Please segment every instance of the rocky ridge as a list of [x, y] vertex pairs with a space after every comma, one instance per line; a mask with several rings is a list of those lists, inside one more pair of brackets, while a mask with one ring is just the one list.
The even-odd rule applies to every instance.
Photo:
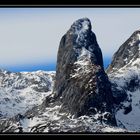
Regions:
[[140, 113], [140, 67], [140, 31], [138, 30], [137, 30], [123, 43], [115, 54], [114, 53], [113, 59], [110, 65], [106, 70], [112, 85], [113, 97], [114, 95], [116, 106], [116, 117], [118, 125], [119, 126], [120, 121], [128, 131], [134, 131], [139, 132], [140, 130], [140, 125], [139, 121]]

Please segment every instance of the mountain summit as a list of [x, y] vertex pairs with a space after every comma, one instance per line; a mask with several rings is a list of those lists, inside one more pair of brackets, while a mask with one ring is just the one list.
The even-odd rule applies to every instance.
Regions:
[[83, 115], [89, 115], [98, 113], [102, 114], [104, 119], [108, 123], [115, 124], [115, 118], [112, 112], [113, 108], [113, 102], [112, 97], [111, 86], [108, 77], [104, 71], [103, 66], [102, 52], [97, 42], [95, 34], [91, 30], [91, 21], [87, 18], [83, 18], [74, 22], [71, 27], [66, 34], [62, 37], [59, 48], [57, 58], [56, 80], [55, 83], [53, 93], [54, 91], [54, 97], [62, 103], [61, 111], [70, 113], [76, 117]]
[[118, 51], [114, 54], [113, 59], [110, 65], [107, 69], [107, 71], [109, 74], [112, 70], [112, 72], [115, 71], [116, 71], [121, 68], [125, 66], [127, 67], [131, 67], [131, 64], [132, 66], [135, 62], [136, 59], [138, 62], [138, 58], [140, 58], [140, 52], [139, 54], [140, 50], [140, 30], [138, 30], [134, 32], [120, 47]]

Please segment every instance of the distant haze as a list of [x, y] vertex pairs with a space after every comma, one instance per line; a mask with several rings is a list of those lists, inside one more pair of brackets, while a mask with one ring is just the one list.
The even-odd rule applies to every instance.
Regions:
[[90, 19], [92, 24], [92, 30], [96, 35], [98, 43], [102, 50], [106, 65], [108, 64], [111, 58], [114, 53], [120, 46], [135, 30], [140, 29], [140, 8], [0, 8], [0, 68], [8, 69], [14, 71], [30, 71], [42, 69], [45, 70], [51, 70], [55, 69], [57, 54], [58, 49], [61, 38], [67, 31], [70, 27], [72, 23], [76, 20], [80, 18], [86, 17]]

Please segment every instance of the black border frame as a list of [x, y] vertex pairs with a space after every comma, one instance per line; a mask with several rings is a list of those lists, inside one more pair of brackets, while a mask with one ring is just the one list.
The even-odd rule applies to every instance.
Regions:
[[[123, 3], [119, 3], [120, 1], [118, 0], [112, 0], [111, 2], [106, 0], [102, 1], [88, 0], [83, 1], [81, 0], [75, 0], [75, 2], [70, 1], [66, 0], [65, 1], [61, 0], [51, 1], [53, 0], [39, 0], [38, 2], [36, 1], [17, 0], [1, 0], [0, 3], [0, 8], [140, 8], [140, 1], [132, 0], [134, 1], [127, 0], [127, 4], [125, 1], [121, 1]], [[81, 137], [86, 136], [140, 136], [140, 132], [133, 133], [129, 132], [107, 132], [105, 133], [0, 133], [0, 136], [38, 136], [83, 136]]]

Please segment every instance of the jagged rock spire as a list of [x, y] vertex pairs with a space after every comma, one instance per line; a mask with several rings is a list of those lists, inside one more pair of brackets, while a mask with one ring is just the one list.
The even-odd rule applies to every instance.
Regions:
[[99, 113], [106, 114], [106, 119], [108, 123], [115, 124], [115, 120], [114, 116], [112, 112], [113, 107], [112, 94], [111, 90], [110, 83], [107, 76], [104, 71], [103, 66], [102, 52], [96, 40], [96, 36], [91, 30], [91, 21], [87, 18], [83, 18], [74, 22], [71, 27], [66, 34], [62, 37], [59, 48], [58, 53], [57, 60], [56, 81], [54, 87], [54, 92], [56, 100], [61, 100], [62, 104], [61, 110], [72, 114], [77, 117], [83, 115], [87, 115]]

